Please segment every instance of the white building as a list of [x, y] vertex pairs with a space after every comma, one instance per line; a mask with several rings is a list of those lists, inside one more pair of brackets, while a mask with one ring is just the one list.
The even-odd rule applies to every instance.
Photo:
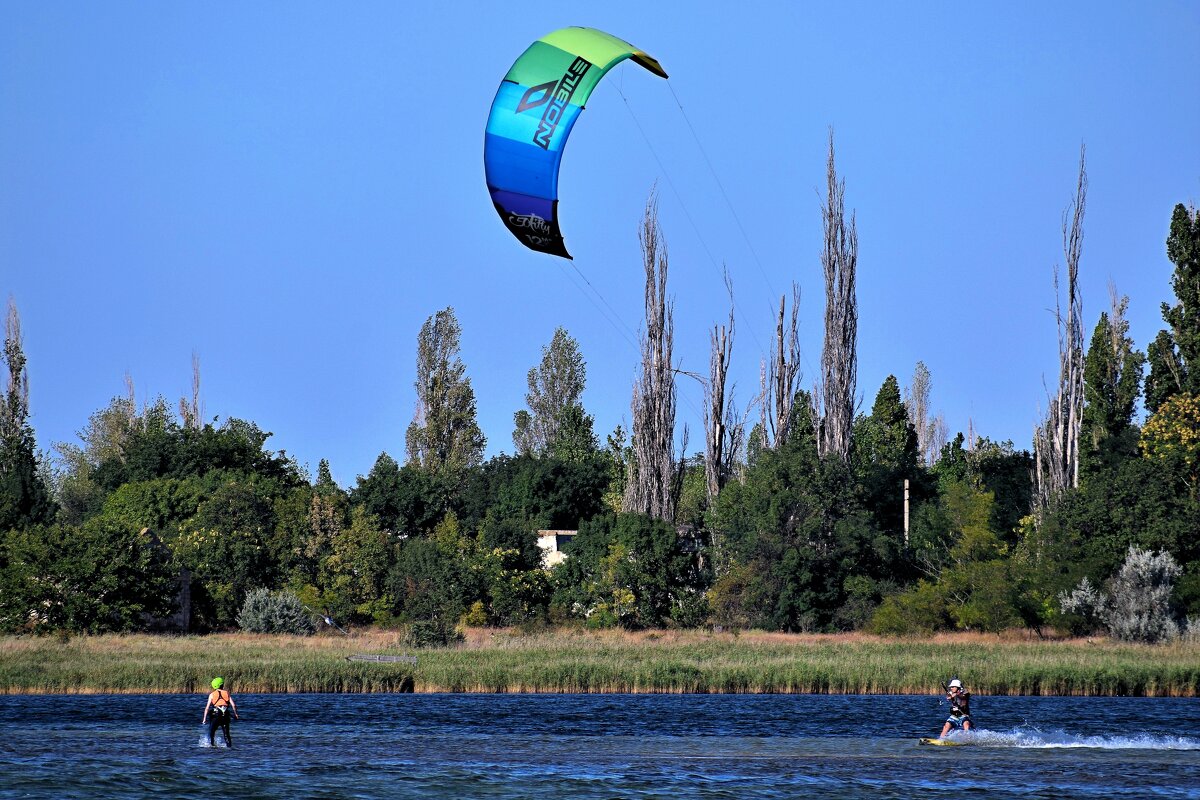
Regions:
[[566, 544], [577, 534], [577, 530], [538, 530], [538, 547], [542, 550], [542, 565], [544, 569], [550, 569], [562, 563], [567, 557], [563, 550]]

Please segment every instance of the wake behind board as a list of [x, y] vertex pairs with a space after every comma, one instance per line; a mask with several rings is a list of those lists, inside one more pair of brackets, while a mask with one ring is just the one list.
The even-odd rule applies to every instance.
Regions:
[[968, 742], [948, 739], [932, 738], [922, 738], [918, 740], [918, 745], [948, 746], [963, 746], [968, 744]]

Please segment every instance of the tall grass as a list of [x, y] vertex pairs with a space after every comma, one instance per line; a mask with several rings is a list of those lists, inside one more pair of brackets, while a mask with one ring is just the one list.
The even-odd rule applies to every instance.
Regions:
[[[565, 630], [525, 636], [509, 631], [471, 631], [463, 646], [447, 649], [401, 649], [394, 634], [371, 632], [345, 638], [228, 634], [199, 637], [127, 636], [80, 637], [69, 639], [0, 637], [0, 693], [136, 692], [203, 692], [214, 675], [223, 675], [235, 692], [648, 692], [837, 693], [930, 693], [951, 676], [960, 676], [972, 690], [983, 694], [1197, 696], [1200, 692], [1200, 644], [1134, 645], [1100, 641], [1015, 641], [972, 635], [944, 636], [919, 640], [892, 640], [861, 636], [793, 636], [778, 634], [747, 634], [585, 632]], [[353, 653], [407, 653], [419, 656], [418, 665], [346, 662]]]

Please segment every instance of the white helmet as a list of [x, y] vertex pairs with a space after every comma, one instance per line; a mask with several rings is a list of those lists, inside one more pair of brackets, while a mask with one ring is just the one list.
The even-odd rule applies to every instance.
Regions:
[[959, 679], [955, 678], [950, 681], [949, 686], [951, 688], [962, 688], [962, 683]]

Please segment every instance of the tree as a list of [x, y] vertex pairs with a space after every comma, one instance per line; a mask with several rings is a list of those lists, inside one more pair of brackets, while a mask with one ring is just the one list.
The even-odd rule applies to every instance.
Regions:
[[663, 625], [682, 602], [689, 586], [694, 585], [695, 576], [691, 559], [682, 551], [674, 529], [663, 521], [636, 514], [602, 515], [582, 525], [568, 549], [569, 558], [556, 572], [560, 588], [555, 600], [557, 606], [588, 618], [594, 626], [618, 625], [630, 628], [658, 627]]
[[176, 560], [193, 574], [192, 595], [194, 613], [200, 625], [222, 628], [234, 625], [246, 595], [251, 589], [278, 585], [281, 578], [278, 562], [272, 557], [269, 545], [275, 526], [272, 487], [259, 482], [239, 480], [231, 476], [202, 501], [194, 516], [182, 525], [174, 549]]
[[1146, 408], [1152, 413], [1173, 394], [1184, 391], [1200, 395], [1200, 211], [1178, 204], [1174, 209], [1166, 245], [1168, 257], [1175, 266], [1171, 284], [1177, 300], [1175, 306], [1162, 303], [1162, 314], [1169, 327], [1158, 335], [1149, 349], [1150, 373], [1146, 383]]
[[853, 456], [855, 472], [861, 484], [866, 507], [874, 512], [875, 518], [881, 529], [899, 535], [903, 529], [903, 488], [905, 479], [911, 480], [915, 499], [925, 494], [917, 485], [924, 470], [917, 470], [920, 462], [917, 436], [901, 398], [897, 379], [890, 374], [880, 388], [869, 416], [858, 420], [855, 426]]
[[1169, 331], [1161, 330], [1147, 348], [1147, 358], [1150, 370], [1145, 382], [1144, 404], [1148, 412], [1152, 414], [1165, 402], [1180, 390], [1184, 382], [1185, 368], [1174, 342], [1174, 338]]
[[19, 315], [14, 301], [10, 297], [6, 321], [3, 357], [7, 370], [4, 396], [0, 405], [0, 531], [52, 521], [55, 511], [51, 496], [39, 473], [34, 433], [28, 422], [29, 410], [29, 388]]
[[64, 630], [93, 633], [139, 629], [146, 625], [149, 617], [167, 616], [171, 611], [176, 589], [174, 572], [169, 568], [167, 551], [149, 530], [133, 528], [115, 519], [93, 518], [79, 528], [59, 525], [36, 525], [20, 531], [10, 531], [0, 545], [7, 556], [0, 560], [0, 629], [11, 631]]
[[337, 488], [332, 476], [329, 463], [327, 459], [322, 458], [319, 462], [315, 486], [318, 489], [323, 491], [328, 490], [334, 490]]
[[586, 413], [581, 405], [574, 404], [564, 408], [560, 414], [560, 420], [554, 437], [551, 441], [547, 451], [550, 456], [559, 460], [577, 463], [583, 463], [593, 459], [599, 455], [598, 440], [594, 432], [594, 418]]
[[380, 529], [378, 520], [359, 507], [353, 510], [350, 525], [340, 530], [332, 537], [327, 554], [320, 564], [320, 604], [336, 617], [366, 623], [389, 610], [390, 601], [383, 594], [391, 558], [389, 538], [387, 532]]
[[1171, 465], [1175, 474], [1183, 476], [1193, 499], [1197, 496], [1197, 491], [1200, 486], [1200, 396], [1186, 392], [1174, 395], [1163, 403], [1145, 424], [1141, 435], [1140, 446], [1147, 457], [1164, 461]]
[[732, 352], [735, 328], [732, 284], [726, 271], [725, 282], [730, 298], [729, 318], [727, 326], [715, 325], [710, 335], [710, 369], [709, 378], [705, 385], [704, 425], [705, 429], [705, 484], [708, 503], [712, 503], [733, 472], [744, 442], [745, 419], [736, 413], [732, 399], [732, 387], [727, 388], [727, 376]]
[[126, 374], [127, 395], [123, 397], [114, 397], [107, 407], [93, 413], [84, 429], [77, 434], [82, 444], [56, 443], [54, 447], [58, 454], [61, 469], [57, 490], [61, 519], [66, 524], [78, 524], [97, 511], [104, 498], [105, 490], [95, 479], [95, 471], [107, 460], [121, 461], [124, 457], [127, 445], [139, 422], [132, 381]]
[[[1078, 284], [1078, 272], [1083, 240], [1083, 220], [1086, 202], [1087, 180], [1085, 161], [1085, 148], [1081, 148], [1079, 171], [1075, 198], [1063, 215], [1062, 229], [1068, 281], [1067, 292], [1067, 314], [1063, 316], [1060, 305], [1056, 309], [1059, 345], [1059, 374], [1056, 395], [1050, 399], [1046, 418], [1035, 430], [1035, 446], [1036, 469], [1035, 476], [1037, 508], [1041, 516], [1065, 491], [1079, 486], [1080, 436], [1084, 398], [1084, 380], [1082, 315]], [[1056, 306], [1059, 301], [1058, 272], [1056, 266], [1054, 279]]]
[[396, 562], [389, 571], [387, 582], [387, 594], [392, 600], [394, 613], [412, 624], [415, 643], [445, 644], [454, 639], [457, 621], [465, 606], [463, 567], [456, 555], [448, 552], [435, 540], [424, 538], [404, 540], [400, 545]]
[[898, 382], [894, 375], [888, 375], [877, 394], [871, 414], [865, 421], [859, 441], [866, 452], [860, 454], [863, 461], [906, 476], [911, 476], [914, 472], [919, 459], [918, 438], [910, 419], [906, 408], [901, 399]]
[[825, 279], [826, 302], [820, 392], [814, 395], [820, 406], [815, 416], [821, 420], [819, 444], [822, 457], [834, 457], [845, 463], [849, 461], [852, 429], [856, 400], [858, 310], [855, 292], [858, 246], [855, 216], [852, 212], [848, 228], [844, 216], [845, 181], [838, 179], [835, 166], [833, 134], [831, 129], [829, 137], [826, 202], [822, 206], [824, 241], [821, 258]]
[[764, 437], [769, 434], [769, 441], [764, 441], [764, 445], [772, 448], [780, 446], [788, 440], [798, 382], [801, 378], [800, 366], [801, 358], [798, 335], [798, 312], [800, 301], [800, 290], [798, 284], [793, 284], [793, 303], [789, 323], [785, 328], [786, 308], [786, 295], [781, 297], [776, 327], [775, 344], [770, 363], [763, 376], [762, 397], [762, 429]]
[[582, 411], [581, 400], [586, 381], [586, 365], [579, 350], [578, 344], [561, 326], [555, 330], [550, 343], [542, 349], [542, 359], [538, 367], [530, 369], [527, 376], [528, 391], [525, 398], [529, 410], [517, 412], [515, 416], [516, 428], [512, 438], [518, 455], [545, 453], [558, 438], [560, 428], [569, 409], [577, 407]]
[[931, 466], [935, 463], [945, 439], [945, 432], [940, 433], [942, 441], [938, 444], [939, 434], [939, 424], [944, 426], [944, 421], [939, 417], [931, 421], [930, 395], [932, 386], [931, 373], [923, 361], [918, 361], [914, 369], [911, 387], [905, 387], [904, 404], [917, 437], [919, 457], [924, 464]]
[[645, 514], [667, 521], [673, 521], [678, 494], [674, 455], [674, 432], [676, 396], [672, 358], [673, 342], [673, 303], [666, 298], [668, 259], [666, 244], [659, 226], [656, 194], [652, 193], [646, 204], [639, 236], [646, 279], [645, 288], [646, 328], [641, 338], [641, 374], [634, 386], [631, 408], [633, 418], [631, 475], [626, 484], [622, 507], [624, 512]]
[[351, 505], [361, 505], [367, 513], [377, 518], [384, 528], [402, 536], [429, 532], [446, 510], [448, 503], [443, 483], [414, 464], [401, 467], [388, 453], [382, 452], [366, 477], [358, 476], [356, 486], [350, 493]]
[[1128, 304], [1128, 297], [1118, 297], [1114, 286], [1110, 283], [1111, 314], [1101, 313], [1084, 362], [1084, 403], [1081, 433], [1081, 467], [1093, 471], [1116, 458], [1129, 457], [1136, 454], [1130, 436], [1135, 404], [1139, 396], [1144, 355], [1134, 349], [1128, 334], [1128, 323], [1124, 317]]
[[454, 473], [480, 463], [486, 442], [477, 422], [475, 396], [464, 366], [459, 356], [461, 329], [452, 308], [447, 307], [426, 320], [418, 336], [416, 391], [418, 397], [416, 414], [406, 433], [406, 444], [409, 461], [434, 474]]

